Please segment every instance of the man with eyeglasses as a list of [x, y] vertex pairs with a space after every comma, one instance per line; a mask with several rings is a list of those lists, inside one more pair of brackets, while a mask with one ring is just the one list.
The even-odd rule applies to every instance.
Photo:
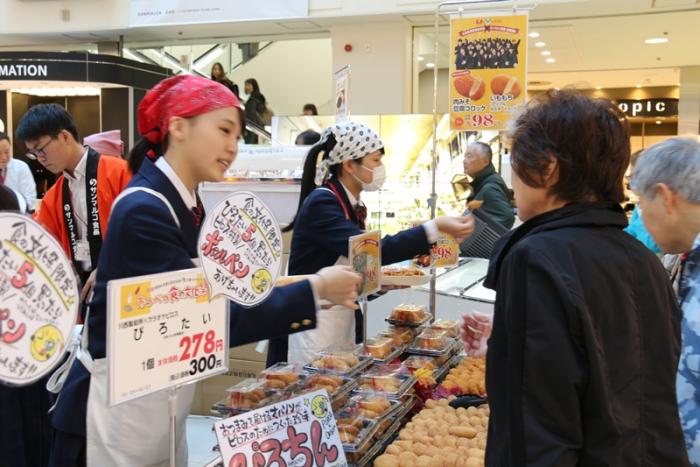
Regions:
[[81, 145], [73, 118], [63, 107], [57, 104], [40, 104], [30, 108], [20, 121], [16, 132], [17, 138], [22, 139], [28, 150], [27, 157], [36, 160], [49, 171], [60, 176], [42, 199], [36, 218], [42, 224], [60, 241], [66, 253], [73, 261], [83, 283], [81, 301], [86, 301], [93, 286], [100, 251], [113, 201], [126, 186], [131, 177], [125, 160], [113, 156], [102, 155], [90, 147]]

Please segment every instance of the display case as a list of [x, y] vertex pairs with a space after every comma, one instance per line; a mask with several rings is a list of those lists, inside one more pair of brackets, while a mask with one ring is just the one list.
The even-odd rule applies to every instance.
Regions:
[[[477, 311], [485, 313], [492, 313], [495, 300], [495, 292], [482, 286], [488, 270], [489, 261], [481, 258], [460, 258], [457, 266], [452, 268], [441, 268], [436, 271], [436, 317], [440, 319], [460, 320], [465, 313], [471, 311]], [[389, 316], [392, 310], [399, 305], [407, 303], [413, 303], [425, 305], [429, 304], [430, 285], [427, 284], [415, 287], [391, 292], [369, 302], [368, 336], [376, 335], [386, 328], [385, 318]]]

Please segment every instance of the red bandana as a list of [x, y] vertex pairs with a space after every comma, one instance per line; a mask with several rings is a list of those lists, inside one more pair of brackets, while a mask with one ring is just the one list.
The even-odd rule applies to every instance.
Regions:
[[169, 122], [172, 117], [192, 117], [227, 107], [243, 108], [238, 98], [227, 88], [218, 82], [205, 78], [189, 75], [178, 75], [164, 80], [148, 91], [138, 106], [138, 128], [141, 135], [154, 145], [162, 142], [167, 134]]

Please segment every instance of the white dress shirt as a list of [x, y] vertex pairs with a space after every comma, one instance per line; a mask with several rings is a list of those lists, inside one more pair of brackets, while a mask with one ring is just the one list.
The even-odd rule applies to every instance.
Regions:
[[[77, 228], [78, 240], [87, 241], [87, 230], [88, 214], [86, 196], [86, 168], [88, 148], [86, 147], [82, 157], [74, 170], [72, 175], [67, 172], [62, 173], [68, 183], [71, 196], [71, 204], [73, 208], [73, 213], [76, 220]], [[82, 262], [84, 270], [88, 271], [92, 269], [91, 259], [89, 258]]]
[[6, 169], [4, 185], [22, 195], [29, 209], [34, 210], [36, 207], [36, 200], [37, 196], [36, 189], [36, 183], [29, 167], [25, 162], [17, 159], [11, 158]]
[[174, 186], [188, 209], [195, 208], [197, 205], [195, 192], [188, 189], [174, 170], [163, 157], [159, 157], [156, 162], [155, 165], [168, 179]]

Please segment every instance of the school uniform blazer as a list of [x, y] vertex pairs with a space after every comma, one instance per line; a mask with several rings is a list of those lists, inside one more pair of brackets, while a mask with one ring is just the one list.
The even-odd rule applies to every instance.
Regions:
[[[341, 255], [348, 257], [349, 237], [363, 233], [344, 189], [338, 181], [330, 180], [348, 208], [350, 219], [346, 218], [345, 211], [333, 192], [326, 189], [317, 189], [311, 192], [297, 214], [292, 239], [288, 271], [290, 275], [314, 274], [324, 267], [333, 266]], [[382, 238], [381, 245], [382, 264], [390, 264], [412, 258], [418, 255], [429, 253], [430, 247], [425, 229], [421, 226], [402, 231], [395, 235], [388, 235]], [[288, 358], [288, 339], [284, 337], [270, 341], [267, 364], [284, 361]]]
[[[106, 349], [106, 287], [109, 280], [185, 269], [194, 267], [191, 258], [196, 257], [199, 228], [195, 224], [191, 213], [168, 178], [147, 159], [129, 185], [150, 188], [163, 194], [170, 202], [182, 227], [177, 227], [167, 206], [159, 199], [145, 192], [132, 193], [117, 203], [109, 221], [109, 233], [102, 248], [94, 294], [87, 323], [89, 338], [88, 348], [93, 359], [105, 358]], [[284, 287], [276, 288], [264, 303], [248, 309], [232, 304], [230, 308], [230, 345], [234, 346], [312, 329], [315, 325], [316, 305], [312, 288], [308, 280]], [[53, 423], [56, 428], [65, 432], [84, 436], [90, 374], [77, 360], [72, 366], [56, 407]]]

